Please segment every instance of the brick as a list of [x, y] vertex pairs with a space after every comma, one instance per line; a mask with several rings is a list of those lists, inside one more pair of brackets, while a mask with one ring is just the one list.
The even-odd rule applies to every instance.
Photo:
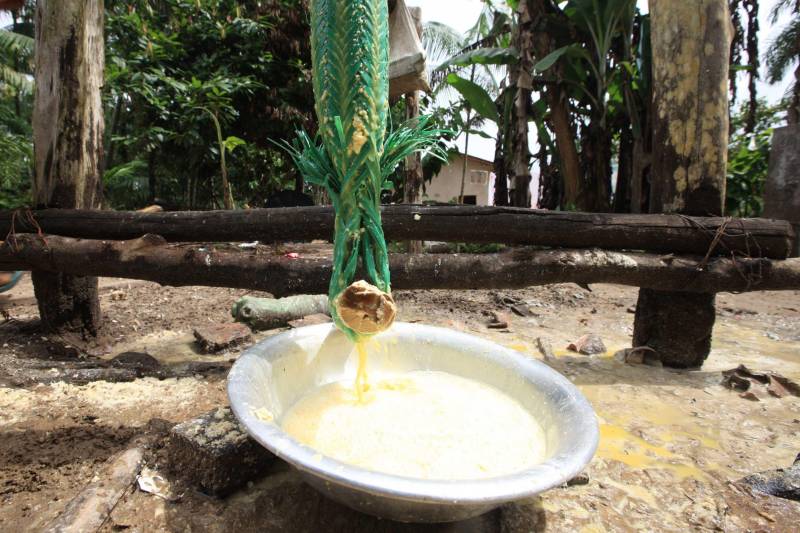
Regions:
[[249, 327], [243, 324], [234, 322], [235, 323], [218, 324], [206, 326], [202, 326], [194, 329], [194, 335], [201, 348], [207, 353], [214, 353], [252, 341], [252, 336]]

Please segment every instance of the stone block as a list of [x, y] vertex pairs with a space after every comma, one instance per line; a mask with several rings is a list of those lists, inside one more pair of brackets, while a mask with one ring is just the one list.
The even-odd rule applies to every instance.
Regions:
[[228, 407], [220, 407], [191, 420], [176, 425], [171, 431], [168, 439], [167, 448], [170, 469], [182, 480], [208, 494], [221, 497], [230, 494], [249, 482], [262, 476], [276, 457], [249, 436]]
[[248, 326], [240, 323], [226, 323], [199, 327], [194, 329], [194, 335], [202, 349], [207, 353], [214, 353], [248, 342], [252, 340], [251, 332]]

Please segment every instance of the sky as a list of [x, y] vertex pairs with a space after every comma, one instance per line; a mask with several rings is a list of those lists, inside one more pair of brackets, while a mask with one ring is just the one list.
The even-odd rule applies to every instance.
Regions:
[[[423, 21], [435, 21], [444, 23], [461, 32], [465, 32], [473, 25], [480, 13], [483, 4], [481, 0], [406, 0], [406, 5], [421, 7]], [[775, 26], [769, 24], [768, 15], [777, 0], [762, 0], [760, 4], [759, 19], [759, 45], [762, 55], [768, 44], [779, 32], [790, 16], [785, 12], [782, 17]], [[782, 83], [771, 86], [761, 80], [757, 81], [757, 89], [759, 97], [763, 97], [772, 103], [779, 101], [788, 89], [792, 76], [788, 74]], [[471, 136], [469, 154], [492, 161], [494, 157], [494, 140]], [[746, 83], [744, 79], [739, 85], [741, 94], [739, 101], [746, 99]], [[647, 1], [639, 0], [638, 4], [642, 11], [647, 12]], [[494, 136], [496, 129], [489, 124], [485, 129], [487, 134]], [[463, 134], [458, 142], [463, 151]], [[762, 77], [766, 74], [762, 65]]]

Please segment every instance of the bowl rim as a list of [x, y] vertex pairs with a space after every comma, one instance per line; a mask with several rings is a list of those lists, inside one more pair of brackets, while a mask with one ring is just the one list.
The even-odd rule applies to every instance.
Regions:
[[227, 391], [232, 411], [251, 437], [275, 455], [301, 471], [329, 483], [396, 500], [421, 503], [470, 505], [495, 504], [527, 498], [566, 482], [582, 471], [594, 455], [599, 443], [599, 428], [596, 415], [588, 400], [567, 378], [543, 363], [489, 340], [462, 332], [435, 326], [396, 322], [388, 333], [401, 336], [413, 333], [418, 339], [421, 335], [435, 342], [456, 342], [460, 340], [473, 346], [482, 345], [483, 356], [518, 372], [529, 381], [535, 376], [543, 378], [564, 392], [568, 400], [560, 404], [560, 408], [567, 409], [575, 425], [568, 450], [517, 473], [481, 479], [442, 480], [413, 478], [371, 471], [325, 456], [287, 435], [277, 423], [266, 423], [255, 416], [242, 387], [248, 376], [248, 368], [257, 359], [274, 360], [279, 354], [271, 346], [292, 339], [335, 329], [335, 325], [328, 323], [301, 327], [266, 338], [248, 349], [236, 360], [228, 376]]

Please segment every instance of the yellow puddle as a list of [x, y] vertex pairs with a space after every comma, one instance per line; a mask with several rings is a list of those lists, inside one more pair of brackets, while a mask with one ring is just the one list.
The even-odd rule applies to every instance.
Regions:
[[[619, 393], [600, 385], [585, 385], [580, 388], [594, 406], [601, 418], [600, 431], [600, 440], [597, 456], [604, 459], [618, 461], [634, 469], [651, 468], [667, 470], [671, 472], [679, 479], [689, 478], [707, 479], [709, 470], [720, 470], [719, 465], [713, 464], [702, 469], [693, 464], [692, 459], [674, 452], [663, 445], [684, 441], [695, 440], [705, 449], [721, 449], [715, 430], [698, 425], [693, 417], [676, 407], [663, 403], [663, 399], [657, 406], [641, 397], [627, 403], [624, 412], [615, 411], [603, 412], [598, 407], [604, 403], [622, 401], [615, 396]], [[627, 429], [633, 426], [647, 427], [648, 434], [661, 445], [651, 443]]]
[[[786, 339], [774, 340], [767, 337], [763, 328], [756, 329], [743, 324], [731, 323], [727, 321], [719, 321], [715, 326], [712, 342], [712, 349], [724, 350], [734, 354], [741, 358], [759, 358], [763, 356], [773, 357], [796, 364], [800, 363], [800, 343]], [[797, 374], [797, 367], [790, 369], [787, 375]]]
[[654, 445], [635, 435], [620, 426], [608, 424], [600, 424], [600, 442], [597, 454], [601, 458], [618, 461], [636, 469], [649, 468], [657, 468], [671, 471], [680, 479], [691, 477], [701, 479], [707, 478], [708, 474], [696, 466], [670, 461], [680, 461], [679, 456], [663, 447]]

